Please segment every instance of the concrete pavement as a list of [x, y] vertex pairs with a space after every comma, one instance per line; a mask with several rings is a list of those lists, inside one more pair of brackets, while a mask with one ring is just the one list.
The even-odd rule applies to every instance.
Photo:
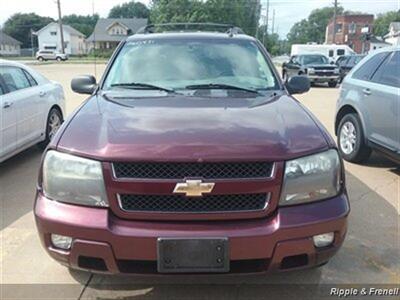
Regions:
[[[399, 192], [400, 188], [399, 170], [396, 165], [379, 156], [373, 156], [367, 165], [360, 166], [346, 163], [347, 179], [352, 211], [349, 220], [349, 231], [345, 242], [341, 250], [329, 264], [319, 269], [265, 276], [246, 276], [232, 277], [210, 276], [178, 276], [170, 278], [158, 277], [117, 277], [94, 275], [81, 272], [70, 271], [51, 260], [41, 247], [35, 228], [32, 210], [37, 174], [41, 153], [34, 147], [0, 165], [0, 203], [1, 215], [0, 248], [1, 294], [3, 298], [59, 299], [262, 299], [276, 295], [287, 295], [291, 288], [284, 284], [347, 284], [400, 284]], [[85, 96], [74, 94], [70, 89], [70, 81], [74, 75], [97, 73], [98, 78], [105, 68], [104, 63], [96, 67], [92, 65], [46, 64], [33, 67], [51, 79], [61, 82], [65, 88], [67, 100], [67, 112], [69, 113], [84, 100]], [[332, 134], [338, 89], [315, 87], [309, 93], [296, 97], [316, 115]]]

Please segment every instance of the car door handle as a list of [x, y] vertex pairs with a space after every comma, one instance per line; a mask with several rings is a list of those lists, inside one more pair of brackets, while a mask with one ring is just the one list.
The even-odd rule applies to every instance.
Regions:
[[39, 94], [40, 97], [42, 97], [46, 96], [47, 93], [43, 91], [42, 90]]
[[3, 106], [4, 109], [10, 108], [13, 104], [12, 102], [5, 102]]
[[363, 89], [363, 91], [364, 95], [368, 95], [367, 96], [371, 95], [371, 90], [368, 88], [367, 88]]

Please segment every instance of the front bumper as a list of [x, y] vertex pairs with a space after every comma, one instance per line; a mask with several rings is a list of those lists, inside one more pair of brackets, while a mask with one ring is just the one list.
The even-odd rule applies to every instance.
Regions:
[[[167, 238], [228, 237], [230, 246], [229, 253], [231, 273], [248, 273], [265, 272], [304, 268], [320, 265], [328, 261], [340, 247], [345, 237], [347, 226], [347, 216], [350, 210], [347, 195], [343, 194], [331, 199], [304, 205], [280, 208], [270, 217], [261, 219], [226, 221], [197, 221], [193, 222], [153, 221], [134, 221], [117, 218], [109, 209], [83, 207], [65, 204], [49, 200], [39, 193], [35, 203], [35, 217], [42, 244], [51, 257], [69, 267], [104, 273], [142, 274], [157, 273], [157, 238], [162, 237]], [[53, 233], [73, 237], [74, 241], [69, 251], [57, 249], [52, 245], [50, 235]], [[319, 250], [314, 247], [312, 236], [334, 231], [335, 239], [331, 246]]]

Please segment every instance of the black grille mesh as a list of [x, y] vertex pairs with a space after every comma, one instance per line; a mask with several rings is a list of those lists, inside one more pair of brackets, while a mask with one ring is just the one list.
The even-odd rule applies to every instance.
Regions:
[[115, 174], [117, 178], [135, 178], [142, 179], [146, 178], [163, 179], [203, 178], [208, 179], [223, 179], [246, 178], [261, 178], [270, 177], [271, 175], [273, 164], [264, 162], [242, 162], [232, 163], [225, 162], [221, 163], [114, 163], [113, 165]]
[[215, 212], [230, 212], [263, 210], [266, 206], [268, 199], [268, 194], [237, 194], [235, 195], [207, 195], [200, 197], [188, 197], [181, 195], [120, 195], [120, 204], [122, 209], [126, 211], [151, 212], [183, 212], [192, 213]]

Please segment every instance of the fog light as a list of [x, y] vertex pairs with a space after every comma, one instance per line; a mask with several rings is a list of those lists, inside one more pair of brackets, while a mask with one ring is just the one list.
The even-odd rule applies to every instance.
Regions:
[[327, 233], [319, 235], [313, 236], [313, 240], [315, 247], [320, 248], [322, 247], [326, 247], [332, 244], [334, 240], [334, 233], [332, 232], [328, 233]]
[[52, 244], [56, 247], [64, 250], [68, 250], [71, 248], [72, 242], [72, 238], [70, 237], [54, 234], [51, 235], [51, 240]]

